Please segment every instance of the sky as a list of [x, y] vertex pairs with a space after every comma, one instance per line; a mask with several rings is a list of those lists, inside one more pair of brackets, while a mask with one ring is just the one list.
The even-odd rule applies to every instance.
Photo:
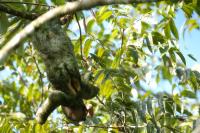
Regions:
[[[200, 30], [194, 30], [190, 32], [186, 31], [184, 40], [183, 37], [181, 33], [181, 28], [184, 24], [186, 19], [185, 18], [184, 14], [182, 12], [178, 12], [175, 22], [176, 22], [176, 25], [178, 28], [180, 35], [179, 45], [181, 50], [185, 56], [186, 57], [187, 67], [191, 68], [192, 67], [195, 65], [200, 64]], [[194, 61], [187, 56], [188, 54], [192, 54], [197, 60], [197, 62]]]

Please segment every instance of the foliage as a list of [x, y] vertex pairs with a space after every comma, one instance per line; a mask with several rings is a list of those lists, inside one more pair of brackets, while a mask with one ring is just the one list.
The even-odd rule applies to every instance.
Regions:
[[[85, 104], [92, 104], [95, 112], [93, 117], [88, 117], [87, 120], [79, 125], [73, 125], [62, 116], [59, 108], [43, 126], [36, 123], [35, 119], [35, 113], [43, 98], [48, 96], [49, 83], [46, 77], [44, 65], [38, 53], [31, 44], [33, 39], [28, 38], [22, 42], [22, 46], [18, 48], [0, 68], [0, 99], [1, 103], [0, 108], [0, 132], [61, 132], [73, 130], [76, 132], [136, 132], [141, 133], [170, 132], [183, 132], [188, 133], [193, 131], [193, 122], [199, 118], [199, 107], [197, 101], [200, 84], [200, 73], [187, 68], [187, 63], [182, 53], [179, 49], [178, 41], [187, 31], [191, 31], [199, 28], [198, 18], [200, 14], [200, 1], [196, 0], [190, 0], [182, 1], [174, 0], [172, 1], [168, 0], [163, 2], [137, 4], [129, 5], [113, 5], [94, 8], [88, 11], [81, 11], [76, 14], [81, 25], [81, 30], [79, 30], [76, 19], [73, 19], [69, 27], [66, 31], [72, 40], [74, 45], [74, 49], [79, 65], [80, 72], [85, 79], [96, 85], [100, 88], [100, 92], [97, 98], [90, 100]], [[30, 21], [0, 11], [0, 48], [23, 28]], [[52, 4], [44, 0], [40, 0], [38, 5], [11, 3], [6, 3], [6, 6], [18, 11], [42, 14], [50, 9], [48, 6], [41, 6], [40, 4], [51, 4], [55, 6], [62, 5], [66, 1], [52, 0]], [[186, 19], [183, 32], [179, 33], [175, 20], [179, 12], [184, 13]], [[18, 2], [34, 2], [34, 0], [15, 0]], [[167, 90], [164, 90], [166, 81], [169, 85]], [[196, 60], [190, 53], [189, 58]], [[151, 85], [156, 84], [156, 88]], [[80, 31], [82, 32], [80, 37]]]

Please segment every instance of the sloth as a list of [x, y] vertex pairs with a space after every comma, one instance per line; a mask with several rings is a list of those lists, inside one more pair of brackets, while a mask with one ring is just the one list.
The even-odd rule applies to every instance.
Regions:
[[48, 117], [58, 106], [62, 105], [62, 110], [67, 118], [72, 121], [77, 122], [82, 121], [86, 119], [87, 111], [86, 107], [82, 99], [90, 99], [94, 97], [98, 94], [99, 89], [91, 84], [81, 79], [81, 76], [79, 70], [77, 61], [73, 50], [73, 46], [71, 41], [65, 32], [60, 23], [59, 19], [55, 19], [46, 23], [40, 27], [34, 32], [32, 36], [32, 40], [34, 48], [38, 51], [44, 63], [45, 67], [45, 71], [46, 71], [49, 82], [52, 84], [53, 88], [48, 97], [41, 106], [38, 110], [36, 114], [36, 119], [40, 124], [44, 124]]

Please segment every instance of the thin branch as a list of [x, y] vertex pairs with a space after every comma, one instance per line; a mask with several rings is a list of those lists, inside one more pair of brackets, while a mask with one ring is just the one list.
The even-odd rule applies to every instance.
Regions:
[[39, 74], [40, 81], [42, 90], [42, 98], [41, 103], [43, 103], [44, 97], [44, 86], [42, 73], [40, 69], [36, 59], [34, 55], [32, 56], [37, 69], [37, 70]]
[[31, 55], [33, 59], [34, 63], [36, 66], [37, 70], [39, 74], [40, 83], [42, 91], [42, 98], [41, 103], [43, 103], [44, 99], [44, 86], [43, 79], [43, 75], [39, 67], [39, 65], [33, 53], [33, 50], [29, 42], [28, 44], [31, 49]]
[[96, 16], [95, 12], [91, 9], [90, 11], [96, 21]]
[[97, 100], [104, 106], [106, 106], [104, 102], [98, 97], [100, 96], [96, 96]]
[[18, 71], [15, 67], [15, 69], [17, 72], [19, 76], [20, 80], [24, 85], [25, 86], [27, 87], [27, 84], [25, 80], [24, 80], [22, 75], [20, 71]]
[[5, 6], [0, 4], [0, 12], [4, 12], [15, 16], [19, 16], [18, 17], [30, 20], [32, 20], [38, 17], [39, 15], [34, 13], [30, 13], [22, 12], [15, 10], [11, 8], [9, 8]]
[[77, 14], [75, 12], [75, 17], [79, 28], [80, 40], [80, 49], [81, 57], [84, 61], [83, 52], [82, 39], [82, 32], [80, 24], [78, 18]]
[[87, 33], [87, 28], [86, 19], [84, 15], [83, 17], [83, 24], [85, 31], [86, 35]]
[[[100, 128], [109, 129], [107, 128], [117, 129], [124, 128], [124, 126], [107, 126], [93, 125], [85, 125], [85, 127], [90, 128], [91, 127]], [[136, 126], [132, 125], [126, 125], [127, 128], [142, 128], [147, 126], [147, 124], [143, 124], [145, 125]]]
[[[182, 132], [177, 129], [172, 127], [171, 127], [167, 125], [163, 125], [163, 127], [165, 127], [172, 131], [175, 131], [180, 133]], [[199, 132], [198, 131], [198, 133], [199, 133]]]
[[51, 6], [46, 4], [38, 3], [26, 2], [12, 1], [0, 1], [0, 5], [1, 3], [4, 4], [20, 4], [33, 5], [38, 6], [51, 7], [53, 8], [55, 6]]
[[89, 9], [93, 8], [93, 7], [106, 5], [119, 4], [131, 4], [135, 3], [135, 4], [139, 3], [154, 2], [163, 1], [161, 0], [79, 0], [77, 1], [71, 2], [67, 2], [67, 4], [52, 9], [39, 17], [35, 20], [33, 21], [29, 24], [22, 30], [11, 39], [0, 51], [0, 64], [2, 64], [7, 57], [11, 54], [12, 50], [14, 50], [20, 43], [23, 40], [32, 33], [33, 33], [35, 29], [39, 27], [43, 24], [52, 19], [65, 14], [71, 13], [82, 10]]
[[122, 29], [121, 34], [121, 50], [122, 50], [124, 42], [124, 33], [125, 29]]

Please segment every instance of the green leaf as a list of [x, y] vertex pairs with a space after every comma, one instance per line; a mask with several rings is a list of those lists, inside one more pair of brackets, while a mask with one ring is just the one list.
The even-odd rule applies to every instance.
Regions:
[[0, 13], [0, 35], [6, 33], [8, 28], [9, 24], [8, 18], [5, 13]]
[[182, 7], [182, 9], [184, 12], [187, 18], [191, 18], [193, 13], [193, 7], [190, 5], [186, 5], [185, 3]]
[[148, 37], [145, 38], [146, 42], [148, 48], [151, 53], [153, 52], [150, 41]]
[[87, 57], [89, 53], [92, 43], [92, 40], [91, 39], [87, 39], [84, 45], [84, 55]]
[[12, 37], [18, 33], [22, 25], [22, 21], [20, 21], [16, 20], [16, 22], [15, 20], [11, 26], [10, 26], [8, 30], [5, 34], [1, 36], [3, 38], [0, 38], [0, 46], [3, 45], [9, 41]]
[[166, 23], [165, 27], [164, 28], [164, 32], [166, 37], [169, 39], [171, 38], [170, 27], [169, 23]]
[[96, 20], [92, 19], [88, 21], [90, 22], [87, 23], [87, 32], [91, 32], [94, 24], [96, 22], [94, 21]]
[[184, 64], [185, 65], [186, 65], [186, 61], [185, 58], [180, 51], [175, 52], [178, 54]]
[[152, 98], [149, 98], [147, 102], [147, 109], [150, 116], [153, 117], [154, 116], [154, 112], [152, 106]]
[[143, 21], [141, 23], [142, 28], [141, 32], [143, 33], [148, 30], [151, 26], [147, 23]]
[[190, 74], [190, 80], [192, 87], [196, 92], [197, 88], [199, 88], [198, 85], [199, 87], [197, 79], [195, 72], [196, 71], [192, 71]]
[[146, 111], [146, 103], [145, 103], [141, 101], [142, 102], [138, 101], [140, 102], [137, 102], [135, 106], [136, 106], [137, 111], [140, 118], [143, 122], [147, 123], [145, 115]]
[[105, 67], [105, 65], [102, 61], [102, 59], [94, 54], [90, 53], [92, 59], [94, 59], [94, 61], [100, 65], [100, 66]]
[[104, 12], [106, 12], [107, 9], [108, 11], [108, 7], [106, 6], [102, 6], [104, 7], [101, 7], [97, 13], [97, 15], [101, 16]]
[[162, 97], [158, 99], [158, 104], [160, 109], [164, 114], [165, 112], [165, 108], [163, 102], [163, 98]]
[[176, 57], [174, 53], [173, 48], [170, 48], [169, 53], [171, 58], [173, 62], [176, 62]]
[[52, 2], [56, 5], [61, 5], [65, 4], [65, 0], [52, 0]]
[[5, 68], [5, 66], [1, 65], [0, 66], [0, 71], [4, 70]]
[[139, 56], [137, 51], [135, 47], [128, 47], [127, 55], [133, 58], [133, 61], [136, 65], [138, 62], [138, 60]]
[[155, 126], [149, 123], [147, 125], [147, 133], [154, 133], [155, 132], [154, 128], [155, 129], [154, 127]]
[[174, 115], [173, 105], [173, 101], [169, 99], [166, 99], [165, 102], [165, 110], [172, 115]]
[[121, 59], [121, 57], [123, 53], [121, 49], [120, 48], [117, 52], [115, 57], [112, 63], [112, 68], [116, 68], [120, 65]]
[[192, 91], [187, 90], [183, 90], [181, 93], [182, 96], [190, 98], [196, 98], [196, 94]]
[[107, 19], [113, 14], [112, 11], [106, 11], [108, 12], [105, 12], [102, 14], [101, 15], [100, 17], [99, 15], [98, 22], [101, 23], [105, 20]]
[[126, 28], [126, 25], [124, 25], [128, 23], [126, 22], [130, 21], [126, 18], [120, 18], [119, 21], [119, 26], [122, 28]]
[[83, 133], [84, 129], [84, 125], [80, 125], [78, 129], [78, 133]]
[[179, 34], [173, 19], [171, 19], [170, 22], [170, 28], [172, 33], [178, 41], [179, 37]]
[[[24, 4], [20, 4], [7, 3], [6, 5], [11, 8], [18, 11], [25, 11], [25, 7]], [[20, 0], [15, 0], [15, 2], [19, 2], [20, 3], [22, 1]], [[13, 0], [9, 0], [11, 1]]]
[[152, 36], [153, 42], [155, 45], [158, 45], [160, 42], [161, 44], [165, 43], [165, 37], [160, 33], [156, 31], [154, 32], [152, 32]]
[[98, 48], [97, 56], [100, 57], [102, 57], [105, 51], [105, 49], [103, 48]]
[[112, 81], [108, 79], [108, 80], [105, 81], [100, 87], [100, 94], [106, 97], [107, 98], [109, 98], [114, 91]]
[[197, 59], [192, 56], [194, 55], [188, 54], [189, 57], [193, 60], [197, 62]]
[[12, 133], [12, 127], [11, 126], [13, 125], [10, 124], [8, 119], [6, 118], [7, 116], [4, 118], [0, 117], [0, 132], [3, 133]]
[[178, 68], [176, 70], [176, 74], [179, 79], [181, 79], [184, 74], [184, 71], [182, 69]]

